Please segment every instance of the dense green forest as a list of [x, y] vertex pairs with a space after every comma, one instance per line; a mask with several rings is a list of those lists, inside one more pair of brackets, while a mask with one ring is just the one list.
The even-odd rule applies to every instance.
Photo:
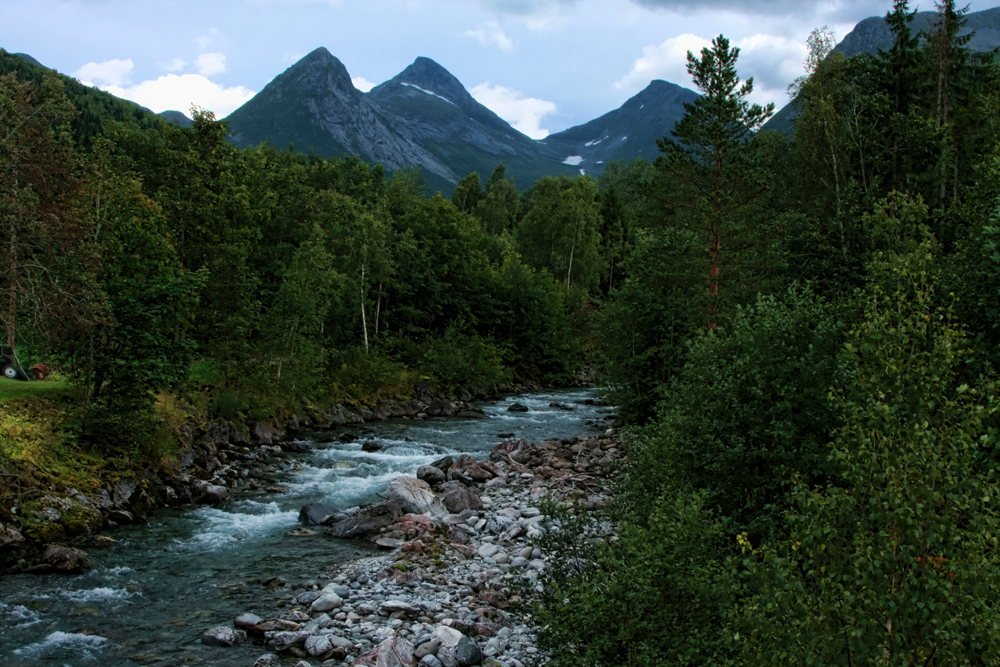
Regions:
[[992, 54], [972, 54], [960, 35], [966, 11], [941, 1], [932, 33], [914, 34], [907, 1], [897, 0], [887, 17], [896, 41], [886, 52], [842, 57], [819, 30], [810, 41], [810, 74], [793, 87], [799, 114], [790, 137], [759, 130], [774, 110], [747, 102], [754, 85], [738, 76], [738, 51], [722, 35], [687, 64], [700, 97], [659, 147], [658, 160], [609, 164], [601, 178], [543, 178], [521, 193], [500, 164], [486, 182], [475, 172], [458, 183], [451, 199], [426, 195], [419, 173], [258, 147], [239, 150], [227, 142], [227, 125], [199, 110], [190, 129], [114, 110], [81, 112], [80, 96], [57, 77], [11, 71], [0, 80], [0, 318], [23, 366], [41, 360], [57, 367], [73, 386], [72, 446], [127, 458], [147, 457], [162, 425], [157, 399], [170, 392], [228, 419], [265, 418], [281, 408], [459, 391], [487, 393], [517, 382], [568, 383], [585, 364], [595, 366], [628, 427], [615, 503], [597, 518], [562, 509], [562, 527], [545, 535], [546, 547], [558, 551], [535, 612], [554, 665], [680, 664], [992, 665], [1000, 663], [1000, 559], [996, 508], [1000, 305], [1000, 72]]
[[942, 1], [931, 33], [914, 33], [907, 1], [897, 0], [886, 18], [896, 38], [889, 51], [844, 58], [820, 29], [810, 39], [812, 72], [795, 86], [798, 117], [790, 138], [756, 131], [772, 111], [746, 102], [753, 83], [738, 80], [736, 50], [721, 36], [687, 63], [700, 94], [654, 164], [608, 184], [602, 220], [624, 220], [625, 251], [612, 291], [596, 318], [606, 378], [632, 427], [615, 504], [599, 521], [564, 513], [565, 530], [545, 538], [565, 555], [547, 575], [537, 618], [555, 665], [995, 665], [1000, 663], [1000, 558], [997, 539], [997, 382], [1000, 156], [1000, 74], [992, 53], [971, 54], [960, 36], [965, 11]]

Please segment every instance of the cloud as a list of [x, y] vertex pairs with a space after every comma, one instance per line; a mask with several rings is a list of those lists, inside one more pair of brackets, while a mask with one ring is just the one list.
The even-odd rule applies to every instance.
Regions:
[[144, 81], [136, 85], [126, 87], [110, 85], [101, 88], [119, 97], [131, 100], [156, 112], [168, 110], [178, 110], [186, 112], [194, 105], [213, 111], [217, 118], [223, 118], [252, 98], [256, 93], [242, 86], [228, 88], [212, 81], [200, 74], [169, 74], [152, 80]]
[[366, 93], [370, 91], [376, 84], [370, 81], [363, 77], [352, 77], [352, 83], [354, 87], [361, 91]]
[[519, 91], [499, 85], [494, 86], [487, 81], [472, 88], [470, 92], [477, 101], [489, 108], [519, 131], [535, 140], [547, 137], [550, 131], [540, 127], [544, 117], [556, 113], [557, 109], [555, 102], [526, 97]]
[[[782, 37], [764, 34], [757, 34], [738, 40], [732, 41], [730, 45], [741, 48], [736, 70], [742, 80], [754, 77], [754, 90], [749, 99], [754, 102], [764, 104], [772, 101], [780, 104], [785, 101], [784, 90], [788, 83], [803, 72], [803, 64], [806, 54], [805, 44]], [[688, 50], [698, 56], [702, 48], [711, 46], [710, 40], [691, 34], [683, 34], [657, 45], [644, 47], [642, 56], [635, 60], [631, 71], [614, 84], [615, 88], [633, 93], [643, 89], [652, 79], [663, 79], [685, 87], [695, 88], [686, 68]]]
[[516, 50], [516, 45], [504, 32], [498, 23], [494, 21], [489, 21], [483, 26], [476, 30], [469, 30], [464, 33], [464, 36], [474, 38], [483, 46], [496, 46], [505, 52], [510, 53]]
[[162, 68], [169, 72], [175, 72], [183, 70], [187, 66], [187, 62], [181, 58], [175, 58], [171, 60], [160, 64]]
[[[636, 4], [647, 8], [665, 10], [687, 15], [723, 11], [746, 15], [795, 16], [809, 15], [853, 16], [855, 21], [872, 15], [872, 4], [870, 0], [701, 0], [695, 3], [689, 0], [630, 0]], [[883, 8], [874, 14], [885, 13]], [[891, 3], [885, 2], [886, 8]]]
[[551, 31], [566, 24], [569, 12], [578, 4], [580, 0], [480, 0], [480, 4], [487, 9], [500, 14], [515, 17], [523, 21], [531, 31], [541, 32]]
[[226, 58], [223, 54], [215, 52], [203, 53], [198, 56], [196, 63], [199, 73], [205, 77], [223, 73], [227, 72], [226, 62]]
[[99, 63], [91, 62], [86, 64], [74, 72], [73, 76], [87, 85], [108, 86], [119, 86], [127, 82], [128, 76], [134, 68], [134, 64], [131, 59], [123, 60], [114, 59]]

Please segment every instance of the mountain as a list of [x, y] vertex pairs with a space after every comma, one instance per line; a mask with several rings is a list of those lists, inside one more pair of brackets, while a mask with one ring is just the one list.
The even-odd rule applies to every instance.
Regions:
[[235, 144], [243, 147], [266, 141], [281, 148], [291, 143], [299, 150], [337, 157], [353, 153], [370, 162], [380, 162], [390, 170], [415, 166], [422, 167], [427, 186], [449, 194], [458, 180], [474, 170], [485, 179], [501, 161], [509, 174], [523, 189], [544, 175], [599, 174], [608, 161], [643, 156], [653, 160], [657, 154], [655, 139], [669, 135], [675, 123], [684, 115], [683, 103], [696, 99], [696, 93], [663, 81], [655, 81], [620, 108], [586, 124], [535, 141], [520, 132], [476, 100], [455, 76], [430, 58], [419, 57], [401, 73], [364, 94], [355, 88], [344, 65], [324, 48], [318, 48], [277, 77], [258, 94], [228, 117]]
[[448, 182], [457, 182], [456, 174], [443, 162], [424, 148], [396, 132], [380, 109], [355, 88], [344, 65], [326, 49], [321, 47], [307, 55], [273, 80], [261, 91], [227, 118], [233, 134], [232, 141], [239, 146], [255, 145], [263, 140], [282, 148], [292, 143], [301, 152], [312, 150], [323, 156], [359, 155], [365, 161], [381, 163], [390, 170], [419, 165], [431, 174]]
[[560, 159], [543, 143], [537, 142], [516, 130], [490, 110], [478, 102], [450, 72], [431, 59], [420, 57], [398, 75], [372, 89], [367, 96], [383, 113], [397, 133], [426, 149], [451, 168], [459, 178], [472, 171], [477, 171], [485, 178], [501, 160], [505, 163], [507, 174], [526, 187], [543, 175], [570, 171], [569, 167], [560, 166]]
[[184, 128], [190, 127], [193, 125], [193, 121], [182, 112], [174, 110], [169, 110], [156, 114], [168, 122], [176, 124]]
[[[880, 50], [887, 51], [892, 45], [894, 36], [884, 18], [877, 16], [861, 20], [849, 34], [834, 48], [834, 52], [842, 53], [846, 58], [862, 53], [876, 54]], [[1000, 46], [1000, 6], [966, 14], [967, 22], [959, 34], [966, 35], [974, 31], [975, 34], [967, 46], [974, 52], [990, 51]], [[772, 117], [763, 128], [790, 134], [793, 129], [793, 122], [798, 113], [794, 99]], [[932, 32], [937, 12], [926, 11], [916, 13], [910, 26], [913, 33]]]
[[629, 159], [640, 156], [652, 161], [660, 154], [655, 140], [669, 135], [674, 126], [685, 114], [684, 104], [693, 102], [698, 96], [695, 92], [662, 80], [654, 80], [642, 91], [627, 101], [619, 108], [589, 122], [546, 137], [542, 142], [561, 156], [565, 163], [574, 165], [585, 173], [599, 174], [603, 169], [603, 165], [614, 159]]

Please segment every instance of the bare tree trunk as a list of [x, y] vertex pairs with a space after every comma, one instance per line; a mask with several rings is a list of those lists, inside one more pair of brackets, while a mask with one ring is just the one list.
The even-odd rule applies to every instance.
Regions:
[[367, 354], [369, 349], [368, 332], [366, 319], [365, 298], [364, 282], [365, 280], [365, 265], [362, 263], [361, 270], [361, 281], [360, 285], [361, 305], [361, 313], [363, 329], [363, 334], [364, 348]]

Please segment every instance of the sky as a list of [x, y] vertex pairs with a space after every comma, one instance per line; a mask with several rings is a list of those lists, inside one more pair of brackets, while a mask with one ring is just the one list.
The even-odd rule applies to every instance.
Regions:
[[[267, 83], [313, 49], [323, 46], [342, 61], [361, 91], [391, 78], [420, 56], [432, 58], [456, 76], [477, 100], [535, 140], [590, 120], [617, 108], [656, 78], [694, 88], [685, 67], [687, 51], [698, 52], [720, 33], [741, 49], [737, 70], [743, 79], [754, 77], [753, 102], [786, 104], [788, 84], [803, 72], [807, 37], [814, 28], [828, 26], [840, 41], [861, 19], [888, 12], [892, 0], [577, 0], [0, 0], [0, 48], [29, 54], [47, 66], [159, 112], [172, 108], [189, 114], [192, 105], [207, 109], [222, 119], [262, 89]], [[999, 5], [1000, 0], [972, 0], [971, 12]], [[926, 0], [910, 7], [933, 11], [933, 0]]]

